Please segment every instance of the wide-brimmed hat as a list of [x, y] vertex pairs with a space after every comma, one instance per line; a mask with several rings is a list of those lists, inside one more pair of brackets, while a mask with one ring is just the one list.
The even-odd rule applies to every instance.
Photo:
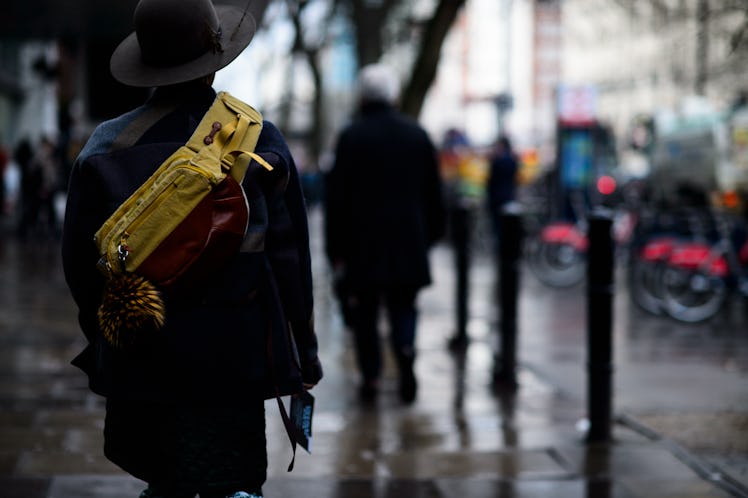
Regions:
[[237, 57], [251, 41], [256, 29], [255, 21], [250, 13], [232, 6], [214, 6], [210, 0], [140, 0], [135, 9], [133, 19], [135, 32], [123, 40], [113, 53], [110, 62], [110, 70], [115, 79], [129, 86], [141, 87], [164, 86], [193, 80], [213, 73], [227, 65]]

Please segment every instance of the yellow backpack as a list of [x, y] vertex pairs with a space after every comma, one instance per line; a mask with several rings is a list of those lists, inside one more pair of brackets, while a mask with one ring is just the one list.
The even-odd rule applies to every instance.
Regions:
[[108, 279], [99, 312], [99, 323], [105, 337], [115, 346], [126, 346], [137, 342], [139, 337], [162, 327], [165, 321], [165, 311], [161, 291], [188, 288], [208, 275], [238, 250], [244, 237], [249, 217], [247, 201], [240, 186], [250, 161], [254, 159], [269, 171], [273, 168], [254, 151], [262, 128], [262, 115], [248, 105], [225, 92], [220, 92], [187, 143], [175, 151], [106, 221], [96, 233], [94, 239], [101, 256], [98, 266]]

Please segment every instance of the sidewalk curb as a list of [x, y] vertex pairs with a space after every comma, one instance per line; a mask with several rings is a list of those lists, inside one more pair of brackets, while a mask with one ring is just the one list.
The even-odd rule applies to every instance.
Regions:
[[748, 498], [748, 488], [722, 468], [695, 455], [682, 446], [639, 421], [633, 415], [622, 413], [615, 416], [615, 423], [622, 425], [663, 446], [679, 460], [685, 464], [706, 481], [738, 498]]
[[[632, 415], [625, 412], [613, 415], [613, 422], [625, 427], [662, 446], [706, 481], [737, 498], [748, 498], [748, 487], [721, 467], [695, 455], [685, 448], [638, 420]], [[539, 379], [560, 395], [570, 399], [579, 399], [574, 393], [553, 382], [551, 378], [541, 369], [529, 362], [523, 361], [521, 366], [531, 372]]]

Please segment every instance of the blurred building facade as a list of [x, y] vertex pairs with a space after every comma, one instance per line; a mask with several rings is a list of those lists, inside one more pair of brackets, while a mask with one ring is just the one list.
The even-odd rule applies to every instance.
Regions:
[[510, 133], [517, 143], [525, 147], [538, 147], [553, 140], [555, 129], [555, 113], [554, 92], [561, 79], [561, 2], [556, 0], [469, 0], [445, 43], [437, 76], [423, 109], [422, 118], [429, 130], [438, 137], [450, 128], [456, 127], [465, 131], [473, 144], [488, 145], [496, 139], [499, 133]]
[[[500, 0], [469, 0], [444, 46], [437, 78], [424, 107], [422, 120], [437, 139], [450, 127], [463, 128], [474, 143], [485, 144], [495, 138], [500, 131], [507, 131], [521, 148], [533, 149], [542, 164], [549, 168], [556, 158], [557, 129], [563, 89], [582, 88], [595, 99], [587, 104], [595, 120], [611, 129], [627, 169], [636, 174], [647, 174], [653, 158], [637, 152], [631, 154], [630, 143], [641, 122], [651, 122], [661, 116], [698, 117], [701, 126], [712, 126], [748, 94], [748, 43], [738, 35], [747, 28], [745, 14], [748, 2], [727, 4], [716, 0]], [[496, 103], [508, 95], [510, 107], [502, 109]]]
[[718, 109], [729, 108], [748, 88], [748, 45], [732, 47], [732, 40], [745, 20], [745, 13], [748, 3], [743, 2], [742, 9], [717, 0], [638, 1], [624, 2], [605, 0], [563, 0], [563, 80], [568, 83], [594, 84], [598, 92], [598, 112], [601, 118], [611, 123], [618, 130], [626, 130], [637, 114], [650, 113], [663, 108], [678, 108], [689, 96], [700, 95]]
[[600, 120], [610, 125], [617, 139], [622, 166], [632, 173], [649, 176], [659, 199], [672, 199], [676, 189], [686, 186], [708, 193], [719, 191], [737, 191], [748, 195], [748, 144], [746, 140], [746, 96], [748, 92], [748, 42], [742, 34], [748, 28], [748, 2], [724, 2], [716, 0], [678, 0], [619, 2], [604, 0], [565, 0], [563, 4], [563, 81], [569, 84], [585, 84], [594, 86], [597, 96], [596, 111]]
[[[52, 0], [8, 0], [3, 3], [3, 14], [0, 18], [0, 141], [7, 147], [11, 147], [20, 140], [27, 139], [35, 143], [44, 135], [63, 143], [77, 136], [84, 136], [99, 122], [117, 115], [142, 102], [147, 94], [146, 90], [129, 88], [116, 82], [109, 73], [109, 56], [118, 43], [132, 31], [132, 14], [138, 0], [120, 0], [116, 2], [100, 2], [96, 0], [70, 0], [63, 2]], [[252, 1], [250, 9], [257, 18], [261, 19], [269, 0]], [[248, 3], [242, 0], [216, 0], [220, 4], [234, 4], [245, 8]]]

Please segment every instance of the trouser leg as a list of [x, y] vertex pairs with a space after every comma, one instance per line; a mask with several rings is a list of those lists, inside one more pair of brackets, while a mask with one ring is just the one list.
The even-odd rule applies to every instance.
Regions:
[[411, 402], [416, 398], [417, 384], [413, 368], [416, 355], [415, 346], [417, 319], [417, 312], [415, 304], [417, 290], [409, 289], [390, 291], [387, 296], [387, 306], [391, 331], [390, 340], [400, 375], [399, 392], [401, 399], [405, 402]]
[[455, 327], [454, 334], [449, 341], [449, 347], [454, 350], [460, 350], [466, 347], [468, 342], [467, 325], [469, 318], [469, 308], [468, 304], [469, 296], [470, 245], [472, 227], [472, 215], [469, 209], [455, 205], [450, 211], [450, 223], [451, 243], [453, 248], [456, 283], [454, 290], [455, 308]]
[[457, 282], [456, 291], [456, 336], [464, 340], [467, 336], [468, 308], [469, 286], [469, 267], [471, 220], [470, 214], [467, 209], [461, 209], [454, 215], [455, 221], [454, 232], [454, 244]]
[[259, 494], [266, 478], [267, 458], [265, 427], [264, 400], [259, 398], [198, 402], [174, 405], [108, 401], [105, 429], [105, 452], [110, 459], [135, 476], [148, 482], [149, 488], [141, 494], [141, 498], [192, 498], [196, 495], [222, 498], [241, 490]]
[[354, 337], [357, 361], [364, 383], [377, 382], [381, 374], [381, 348], [378, 327], [378, 296], [371, 293], [366, 294], [360, 293], [356, 295], [357, 301], [352, 312]]

